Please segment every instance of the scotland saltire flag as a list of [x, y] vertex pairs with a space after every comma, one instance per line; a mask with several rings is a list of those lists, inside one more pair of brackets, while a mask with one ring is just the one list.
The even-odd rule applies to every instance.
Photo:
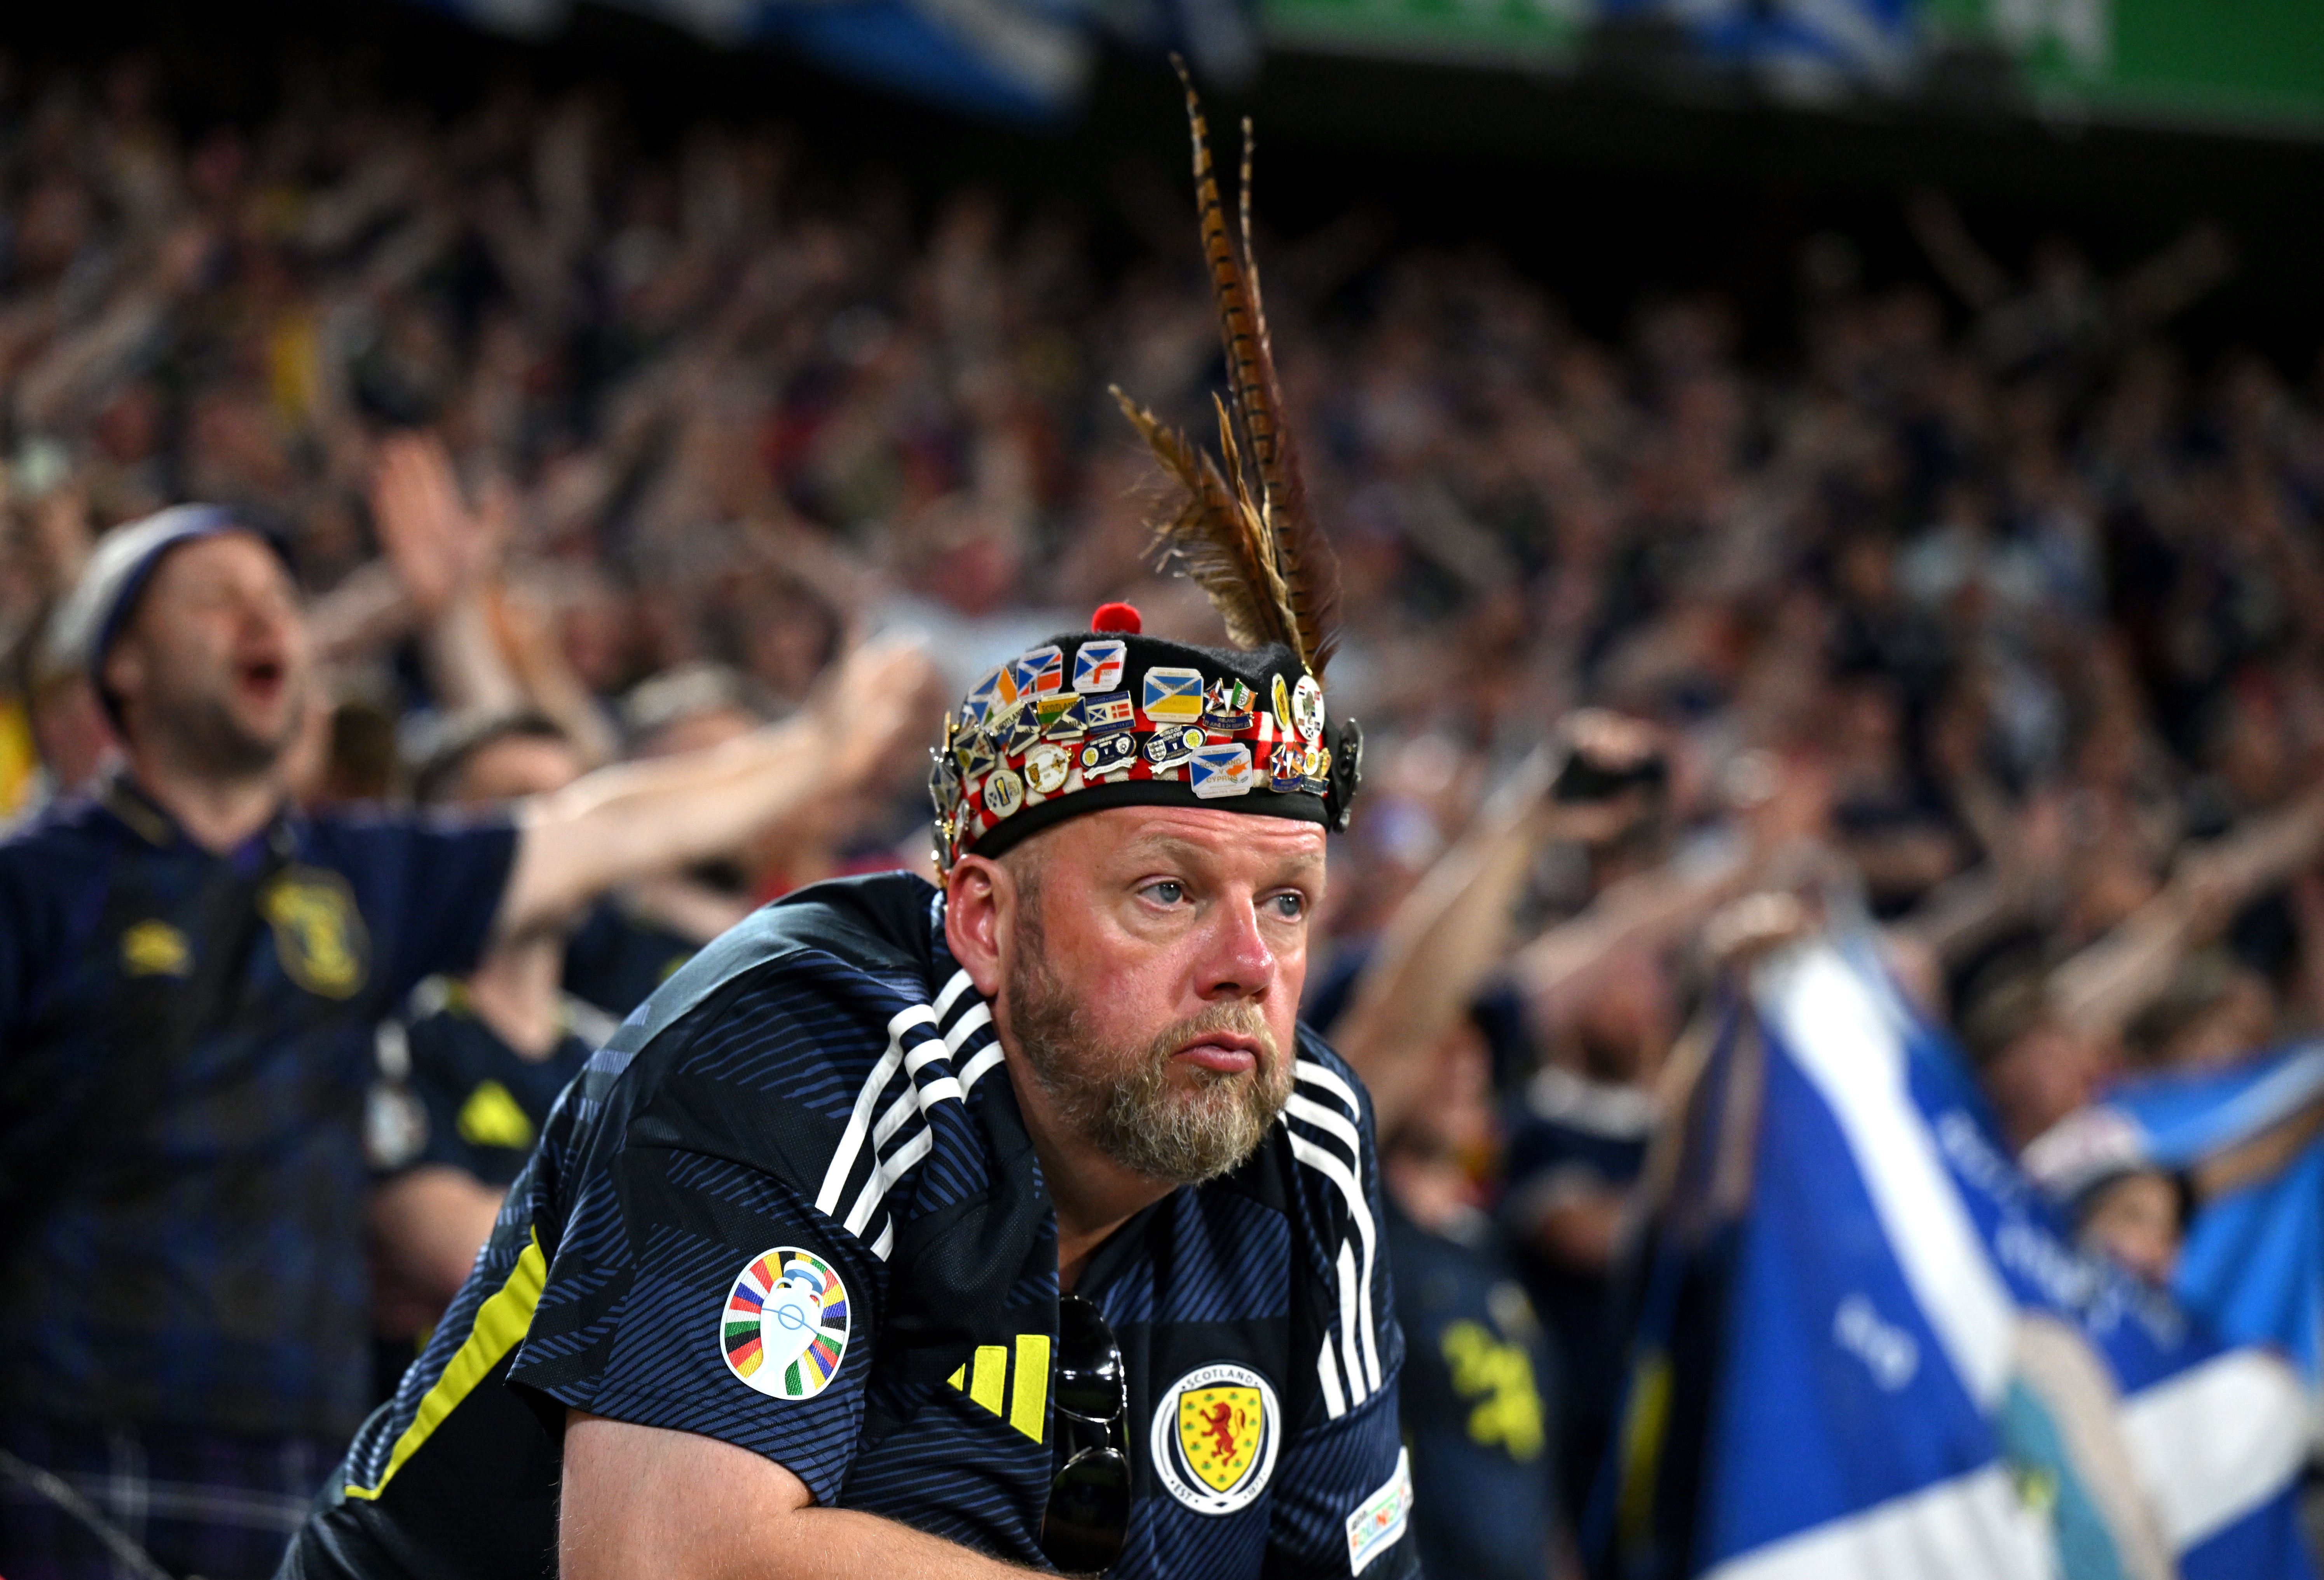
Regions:
[[2312, 1574], [2296, 1533], [2292, 1491], [2308, 1444], [2308, 1419], [2297, 1373], [2273, 1353], [2214, 1343], [2168, 1299], [2073, 1249], [2004, 1149], [1957, 1053], [1904, 1002], [1867, 944], [1813, 941], [1782, 951], [1755, 970], [1693, 1086], [1664, 1184], [1616, 1469], [1591, 1532], [1609, 1574], [1725, 1580], [2287, 1580]]
[[2316, 1135], [2315, 1120], [2324, 1106], [2324, 1045], [2310, 1042], [2228, 1070], [2146, 1079], [2117, 1089], [2092, 1118], [2101, 1125], [2113, 1119], [2126, 1132], [2133, 1154], [2163, 1168], [2193, 1171], [2217, 1180], [2190, 1225], [2173, 1288], [2181, 1301], [2230, 1343], [2273, 1343], [2292, 1357], [2312, 1389], [2324, 1386], [2324, 1141]]

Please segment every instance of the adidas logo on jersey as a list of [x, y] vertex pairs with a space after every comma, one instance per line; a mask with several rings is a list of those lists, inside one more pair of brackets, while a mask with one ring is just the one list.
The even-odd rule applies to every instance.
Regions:
[[1019, 1334], [1015, 1340], [1013, 1366], [1009, 1346], [978, 1346], [972, 1360], [946, 1379], [950, 1387], [966, 1393], [973, 1401], [1038, 1443], [1044, 1440], [1052, 1337], [1045, 1334]]

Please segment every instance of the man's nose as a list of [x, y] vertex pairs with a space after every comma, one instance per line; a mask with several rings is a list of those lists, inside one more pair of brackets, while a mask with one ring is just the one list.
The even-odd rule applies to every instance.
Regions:
[[1274, 986], [1278, 962], [1259, 928], [1254, 898], [1238, 896], [1219, 905], [1207, 937], [1205, 955], [1202, 964], [1202, 997], [1209, 1000], [1261, 997]]
[[278, 597], [263, 592], [245, 593], [238, 599], [235, 608], [238, 634], [244, 639], [268, 639], [289, 642], [298, 616], [296, 611]]

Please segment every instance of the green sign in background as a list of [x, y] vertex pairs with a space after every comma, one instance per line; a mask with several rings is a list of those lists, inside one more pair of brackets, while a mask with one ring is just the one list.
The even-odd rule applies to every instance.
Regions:
[[[2013, 62], [2020, 89], [2041, 110], [2116, 120], [2176, 123], [2312, 134], [2324, 133], [2324, 0], [1925, 0], [1922, 14], [1928, 59], [1947, 43], [1992, 46]], [[1554, 66], [1576, 58], [1595, 9], [1592, 0], [1260, 0], [1269, 39], [1283, 44], [1524, 67]]]

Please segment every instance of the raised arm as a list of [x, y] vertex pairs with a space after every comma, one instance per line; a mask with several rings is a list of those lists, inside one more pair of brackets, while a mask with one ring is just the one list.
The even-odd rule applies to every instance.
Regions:
[[1429, 1052], [1505, 952], [1510, 911], [1535, 850], [1550, 771], [1547, 757], [1537, 754], [1422, 879], [1392, 917], [1333, 1042], [1369, 1088], [1381, 1132], [1393, 1132], [1407, 1107], [1420, 1097], [1432, 1068]]
[[494, 931], [503, 940], [562, 920], [612, 886], [715, 857], [824, 798], [852, 795], [916, 720], [931, 670], [917, 647], [880, 643], [850, 653], [815, 704], [785, 721], [713, 749], [601, 769], [520, 808], [520, 846]]
[[753, 1452], [708, 1437], [630, 1424], [569, 1410], [564, 1447], [558, 1565], [561, 1580], [623, 1580], [642, 1575], [729, 1580], [823, 1580], [825, 1576], [879, 1575], [883, 1580], [988, 1580], [1031, 1572], [869, 1513], [815, 1506], [806, 1485], [793, 1473]]
[[[1645, 793], [1630, 777], [1657, 758], [1658, 742], [1648, 726], [1591, 709], [1571, 717], [1563, 727], [1564, 751], [1536, 753], [1499, 791], [1473, 824], [1432, 868], [1392, 917], [1346, 1015], [1333, 1033], [1334, 1045], [1366, 1080], [1382, 1133], [1391, 1131], [1430, 1078], [1432, 1048], [1464, 1011], [1485, 978], [1506, 959], [1512, 909], [1536, 849], [1544, 840], [1599, 838], [1618, 831], [1646, 813]], [[1552, 796], [1562, 768], [1582, 766], [1565, 793]], [[1590, 780], [1605, 795], [1575, 788]]]
[[2226, 836], [2184, 851], [2169, 883], [2155, 897], [2057, 969], [2048, 985], [2049, 1004], [2057, 1014], [2085, 1033], [2104, 1036], [2117, 1033], [2169, 988], [2172, 974], [2188, 951], [2218, 936], [2243, 905], [2324, 855], [2324, 792], [2313, 792], [2281, 808], [2252, 820]]

